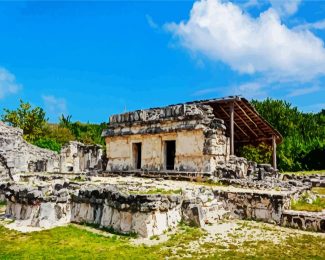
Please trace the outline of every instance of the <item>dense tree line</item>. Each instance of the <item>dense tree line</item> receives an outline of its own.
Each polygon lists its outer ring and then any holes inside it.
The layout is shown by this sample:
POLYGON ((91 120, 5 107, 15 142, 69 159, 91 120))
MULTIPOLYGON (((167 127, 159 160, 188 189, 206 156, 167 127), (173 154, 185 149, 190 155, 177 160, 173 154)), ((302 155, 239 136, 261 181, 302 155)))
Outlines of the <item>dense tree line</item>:
MULTIPOLYGON (((253 100, 252 103, 260 115, 264 118, 283 135, 283 142, 278 147, 277 151, 278 169, 285 171, 312 170, 325 169, 325 109, 318 113, 303 113, 286 101, 269 99, 262 101, 253 100)), ((250 159, 260 162, 266 161, 271 162, 271 147, 267 144, 260 144, 257 146, 244 146, 241 150, 242 155, 250 159)))
MULTIPOLYGON (((289 103, 281 100, 267 99, 263 101, 252 100, 252 103, 261 116, 266 119, 269 123, 281 133, 283 137, 283 141, 278 147, 277 152, 278 168, 283 171, 314 170, 321 169, 325 169, 325 109, 318 113, 303 113, 289 103)), ((76 122, 71 122, 71 116, 60 116, 58 124, 50 124, 43 109, 39 107, 32 108, 31 104, 20 101, 20 106, 15 110, 4 109, 1 120, 13 126, 23 129, 25 139, 30 142, 40 147, 47 148, 56 151, 60 151, 61 147, 70 140, 76 140, 88 144, 100 144, 105 145, 103 138, 101 136, 102 130, 106 127, 106 123, 95 124, 76 122)), ((240 155, 259 163, 267 162, 271 163, 271 157, 272 151, 270 145, 266 143, 261 143, 255 146, 249 145, 240 148, 240 155)))
POLYGON ((59 124, 53 124, 49 123, 44 110, 39 107, 32 108, 32 106, 27 102, 20 100, 20 106, 15 110, 4 109, 4 112, 1 117, 1 120, 9 124, 9 125, 23 129, 23 136, 25 140, 40 147, 50 149, 59 152, 62 146, 68 142, 74 140, 89 144, 99 144, 104 145, 105 143, 101 135, 102 130, 106 127, 106 123, 95 124, 76 122, 71 122, 71 116, 66 116, 62 115, 59 119, 59 124))

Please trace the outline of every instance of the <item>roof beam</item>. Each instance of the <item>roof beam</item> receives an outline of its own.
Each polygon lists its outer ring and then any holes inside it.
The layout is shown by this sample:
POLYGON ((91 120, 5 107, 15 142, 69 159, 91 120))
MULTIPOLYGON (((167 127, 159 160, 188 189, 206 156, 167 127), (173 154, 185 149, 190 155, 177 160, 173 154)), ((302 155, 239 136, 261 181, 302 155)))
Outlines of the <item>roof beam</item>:
MULTIPOLYGON (((239 130, 245 135, 248 136, 246 132, 241 129, 235 121, 234 123, 239 130)), ((230 116, 220 105, 220 109, 224 112, 223 113, 227 115, 227 117, 231 118, 230 117, 230 116)))

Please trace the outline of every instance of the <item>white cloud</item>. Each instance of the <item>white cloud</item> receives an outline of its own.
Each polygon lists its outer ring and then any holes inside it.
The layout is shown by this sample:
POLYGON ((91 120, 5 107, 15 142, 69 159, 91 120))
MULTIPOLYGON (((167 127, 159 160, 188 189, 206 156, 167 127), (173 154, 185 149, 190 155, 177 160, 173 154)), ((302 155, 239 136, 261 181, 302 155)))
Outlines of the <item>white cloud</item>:
POLYGON ((251 99, 261 99, 267 97, 267 92, 263 87, 263 85, 257 82, 248 82, 250 83, 245 83, 231 89, 231 94, 234 95, 241 95, 246 98, 251 99))
POLYGON ((156 24, 151 16, 147 14, 146 16, 145 14, 146 19, 148 24, 151 28, 156 29, 159 27, 158 24, 156 24))
POLYGON ((310 87, 302 88, 292 90, 287 96, 289 97, 293 97, 300 96, 313 93, 319 91, 320 89, 320 87, 318 86, 314 86, 310 87))
POLYGON ((21 84, 17 83, 16 80, 15 75, 14 75, 10 72, 4 68, 0 68, 0 100, 8 95, 17 93, 22 87, 21 84))
POLYGON ((312 23, 307 23, 296 26, 294 29, 299 30, 308 30, 312 29, 319 30, 324 30, 325 28, 325 19, 312 23))
POLYGON ((244 9, 248 9, 254 7, 258 7, 262 4, 258 1, 260 0, 247 0, 249 1, 245 2, 241 5, 244 9))
MULTIPOLYGON (((274 8, 270 8, 255 18, 246 13, 244 13, 240 7, 230 2, 226 2, 219 0, 203 0, 194 3, 191 11, 189 20, 180 22, 179 24, 173 23, 166 24, 165 28, 172 33, 182 46, 196 54, 202 54, 210 59, 214 61, 221 61, 229 65, 232 69, 241 73, 250 74, 258 73, 263 75, 273 82, 278 81, 308 81, 325 74, 325 50, 323 41, 308 30, 295 30, 290 29, 282 23, 280 17, 274 8)), ((294 8, 285 7, 292 12, 294 8)))
POLYGON ((299 3, 300 5, 301 0, 269 0, 272 6, 280 15, 284 16, 288 15, 292 15, 298 11, 299 3))
POLYGON ((43 95, 42 97, 45 107, 45 109, 51 116, 56 117, 60 116, 67 113, 67 107, 66 102, 64 98, 59 98, 52 95, 43 95))

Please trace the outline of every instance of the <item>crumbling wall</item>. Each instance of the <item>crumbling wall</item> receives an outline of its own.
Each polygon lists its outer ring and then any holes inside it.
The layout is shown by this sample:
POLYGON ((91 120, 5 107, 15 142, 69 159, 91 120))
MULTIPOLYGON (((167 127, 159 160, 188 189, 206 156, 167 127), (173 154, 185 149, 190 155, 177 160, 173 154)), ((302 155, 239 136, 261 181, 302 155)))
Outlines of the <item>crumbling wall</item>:
POLYGON ((223 202, 224 208, 230 211, 233 216, 242 219, 248 219, 259 220, 267 222, 280 224, 283 211, 290 208, 290 202, 292 194, 288 193, 274 192, 270 191, 270 192, 264 191, 266 192, 257 191, 251 192, 247 191, 237 192, 232 192, 219 190, 215 190, 215 195, 218 200, 223 202))
POLYGON ((98 171, 102 170, 102 151, 101 146, 97 145, 87 145, 80 142, 75 141, 71 141, 62 148, 60 154, 60 168, 61 172, 66 173, 72 172, 73 173, 77 173, 91 171, 98 171))
POLYGON ((2 168, 5 168, 8 173, 13 177, 16 173, 23 172, 40 172, 42 171, 55 172, 59 171, 59 156, 57 153, 44 149, 37 147, 26 142, 23 138, 23 132, 21 129, 8 126, 2 122, 0 122, 0 152, 2 168))
POLYGON ((295 228, 304 230, 320 232, 325 232, 325 212, 311 212, 301 211, 287 210, 283 212, 281 219, 281 225, 287 227, 295 228))
POLYGON ((113 186, 96 187, 92 186, 78 187, 71 187, 66 183, 60 184, 58 183, 44 187, 34 187, 23 185, 17 185, 2 187, 5 191, 6 197, 8 201, 6 211, 6 215, 16 220, 19 225, 23 225, 36 227, 49 228, 72 222, 77 223, 81 223, 96 224, 101 227, 110 228, 122 233, 136 233, 143 237, 148 237, 161 234, 170 227, 174 227, 181 221, 181 206, 182 200, 180 195, 132 195, 123 193, 119 191, 113 186))

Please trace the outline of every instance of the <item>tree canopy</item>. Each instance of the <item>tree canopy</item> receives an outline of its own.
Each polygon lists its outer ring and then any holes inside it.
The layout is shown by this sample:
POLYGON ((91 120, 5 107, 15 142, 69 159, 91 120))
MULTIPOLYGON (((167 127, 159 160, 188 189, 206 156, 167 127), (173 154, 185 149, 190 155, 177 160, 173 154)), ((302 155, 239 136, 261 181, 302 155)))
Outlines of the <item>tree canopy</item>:
MULTIPOLYGON (((304 113, 299 111, 297 107, 293 107, 290 103, 280 100, 274 100, 269 98, 263 101, 252 100, 252 103, 261 116, 266 119, 269 123, 281 133, 284 138, 283 143, 279 145, 277 150, 278 168, 285 171, 310 170, 325 169, 325 109, 318 113, 304 113)), ((241 149, 242 155, 250 159, 256 158, 256 153, 263 157, 268 151, 259 147, 246 146, 241 149)), ((271 158, 270 156, 266 156, 270 162, 271 158)))
POLYGON ((40 147, 50 149, 59 152, 62 146, 70 141, 76 140, 88 144, 99 144, 103 145, 105 144, 101 134, 106 125, 105 123, 98 124, 82 123, 78 121, 73 123, 71 120, 72 116, 66 116, 62 115, 59 119, 59 124, 55 124, 49 123, 45 113, 43 109, 39 107, 33 107, 27 102, 20 100, 20 104, 18 108, 14 110, 5 109, 0 119, 12 126, 21 128, 23 131, 23 136, 25 140, 34 144, 40 147))

